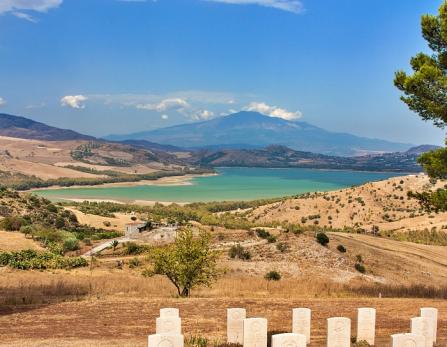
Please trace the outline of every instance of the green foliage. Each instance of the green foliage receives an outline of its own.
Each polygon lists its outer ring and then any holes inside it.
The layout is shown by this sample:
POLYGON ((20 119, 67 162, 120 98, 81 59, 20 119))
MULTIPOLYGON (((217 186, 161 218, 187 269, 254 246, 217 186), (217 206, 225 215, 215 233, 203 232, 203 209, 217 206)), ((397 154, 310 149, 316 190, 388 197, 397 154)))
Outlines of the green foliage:
POLYGON ((366 268, 363 264, 359 263, 356 263, 355 266, 354 266, 357 271, 363 274, 366 273, 366 268))
MULTIPOLYGON (((424 120, 433 122, 435 126, 443 128, 447 125, 447 9, 447 2, 444 1, 440 6, 438 16, 432 15, 424 15, 421 20, 422 34, 428 45, 433 52, 429 55, 424 53, 418 53, 410 62, 414 73, 409 75, 403 71, 396 71, 394 83, 397 88, 403 92, 402 101, 406 103, 410 110, 414 111, 424 120)), ((422 155, 418 161, 432 178, 447 178, 447 148, 442 148, 422 155)), ((447 202, 445 190, 433 193, 429 192, 416 193, 411 196, 419 199, 423 207, 429 210, 443 211, 447 210, 447 202)))
POLYGON ((129 262, 129 268, 136 268, 140 266, 141 266, 141 261, 136 257, 134 258, 132 258, 129 262))
POLYGON ((191 336, 187 338, 185 342, 186 347, 206 347, 210 344, 209 343, 208 339, 200 336, 191 336))
POLYGON ((276 245, 277 250, 281 252, 282 253, 283 253, 287 252, 289 248, 288 244, 284 242, 281 242, 276 245))
POLYGON ((272 270, 273 271, 269 271, 264 277, 266 280, 273 281, 279 281, 281 279, 281 275, 278 271, 272 270))
POLYGON ((330 242, 329 238, 325 233, 321 232, 316 234, 316 241, 323 246, 325 246, 330 242))
POLYGON ((341 253, 346 253, 346 248, 342 245, 341 244, 337 246, 337 250, 341 253))
POLYGON ((235 245, 233 245, 229 250, 229 257, 233 259, 236 258, 243 260, 250 260, 251 258, 251 253, 248 251, 244 249, 244 247, 239 244, 235 245))
POLYGON ((8 216, 10 217, 6 217, 0 221, 0 228, 6 231, 19 231, 22 227, 23 226, 27 225, 27 221, 24 219, 20 217, 16 216, 8 216))
POLYGON ((87 266, 88 262, 82 257, 64 257, 59 254, 57 254, 50 252, 39 252, 30 249, 17 252, 0 252, 0 266, 8 266, 12 268, 23 270, 40 269, 38 270, 49 269, 68 269, 87 266))
POLYGON ((68 251, 74 251, 79 249, 80 248, 78 240, 74 238, 70 238, 63 241, 63 249, 65 252, 68 251))
POLYGON ((126 242, 124 245, 124 249, 123 251, 124 255, 139 255, 144 253, 148 251, 149 249, 149 247, 145 245, 140 245, 134 242, 126 242))
POLYGON ((191 230, 186 229, 179 232, 175 241, 175 243, 162 248, 158 248, 153 250, 150 257, 153 262, 153 273, 166 276, 175 286, 180 296, 184 297, 188 297, 193 288, 201 285, 209 286, 216 280, 219 275, 217 264, 218 253, 211 249, 211 236, 208 232, 201 231, 196 238, 191 230))

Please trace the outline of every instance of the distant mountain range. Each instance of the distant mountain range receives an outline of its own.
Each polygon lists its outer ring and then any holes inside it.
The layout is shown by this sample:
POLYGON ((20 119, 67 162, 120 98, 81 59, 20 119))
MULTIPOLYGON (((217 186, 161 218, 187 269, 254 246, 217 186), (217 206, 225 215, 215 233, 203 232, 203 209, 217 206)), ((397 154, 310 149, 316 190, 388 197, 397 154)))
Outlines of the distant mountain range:
POLYGON ((105 139, 118 141, 127 140, 145 140, 161 144, 187 148, 246 148, 260 148, 272 145, 283 145, 295 150, 341 156, 350 156, 368 153, 399 152, 408 150, 414 145, 361 137, 345 133, 331 132, 302 121, 289 121, 279 118, 271 117, 255 112, 247 112, 246 111, 205 121, 180 125, 154 130, 135 133, 127 135, 110 135, 105 139))
POLYGON ((309 152, 297 151, 291 149, 283 146, 273 145, 262 149, 244 149, 204 150, 193 152, 191 157, 187 160, 193 165, 197 165, 205 167, 255 167, 278 168, 303 168, 326 169, 354 170, 369 171, 412 172, 420 172, 423 170, 416 160, 421 153, 438 148, 437 146, 430 146, 426 145, 412 148, 405 152, 386 153, 377 155, 370 155, 350 157, 331 156, 309 152))
POLYGON ((55 127, 49 126, 43 123, 37 122, 27 118, 6 114, 0 114, 0 135, 3 136, 40 140, 55 141, 78 140, 91 140, 95 137, 81 134, 71 130, 57 128, 55 127))
MULTIPOLYGON (((397 144, 379 140, 365 139, 346 134, 331 133, 303 122, 290 122, 250 112, 240 113, 210 121, 178 126, 149 132, 168 139, 170 133, 180 142, 181 134, 190 139, 210 139, 212 129, 219 133, 217 142, 225 142, 222 134, 234 132, 234 143, 222 144, 210 144, 197 148, 192 148, 199 143, 191 141, 187 143, 190 149, 167 144, 160 144, 147 140, 131 139, 118 141, 120 137, 112 136, 114 141, 99 139, 69 130, 57 128, 22 117, 0 114, 0 136, 51 141, 84 141, 80 146, 78 142, 73 142, 68 146, 74 146, 71 152, 72 157, 90 163, 126 166, 152 162, 185 166, 203 167, 236 166, 252 167, 341 169, 402 172, 420 172, 421 168, 415 160, 422 153, 438 148, 437 146, 425 145, 410 148, 404 144, 397 144), (291 138, 293 131, 315 144, 315 148, 307 151, 300 151, 279 144, 263 146, 263 142, 268 142, 266 137, 268 133, 282 143, 278 138, 282 128, 285 138, 291 138), (331 139, 338 142, 337 147, 332 147, 332 151, 339 151, 345 154, 357 151, 380 150, 404 147, 405 151, 396 151, 388 153, 378 153, 351 157, 315 153, 325 145, 328 153, 331 139), (246 134, 246 143, 257 137, 265 139, 257 144, 244 145, 242 134, 246 134), (342 147, 341 142, 344 138, 345 144, 364 143, 356 147, 342 147), (224 129, 219 130, 218 124, 223 124, 224 129), (325 139, 322 134, 327 134, 325 139), (313 133, 315 138, 311 139, 313 133)), ((294 143, 303 143, 301 138, 294 143)))

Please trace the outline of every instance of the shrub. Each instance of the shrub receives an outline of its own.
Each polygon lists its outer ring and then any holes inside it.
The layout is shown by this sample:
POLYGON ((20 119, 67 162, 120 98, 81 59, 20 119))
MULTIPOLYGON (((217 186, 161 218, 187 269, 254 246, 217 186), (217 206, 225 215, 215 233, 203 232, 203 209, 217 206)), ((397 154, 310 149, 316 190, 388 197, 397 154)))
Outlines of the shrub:
POLYGON ((328 237, 325 233, 321 232, 317 234, 316 237, 317 242, 323 246, 326 246, 329 242, 330 241, 328 237))
POLYGON ((251 255, 249 251, 245 250, 244 247, 239 244, 235 245, 234 245, 230 248, 229 253, 228 252, 230 258, 238 258, 242 260, 247 260, 251 259, 251 255))
POLYGON ((342 245, 341 244, 337 246, 337 250, 341 253, 346 253, 346 248, 342 245))
POLYGON ((263 277, 267 280, 272 281, 279 281, 281 278, 281 274, 277 271, 276 271, 272 270, 274 271, 270 271, 263 277))
POLYGON ((78 239, 72 238, 68 238, 70 239, 66 239, 63 243, 63 248, 64 252, 70 251, 74 251, 79 249, 80 248, 78 239))
POLYGON ((270 234, 267 238, 268 243, 275 243, 277 239, 275 236, 271 235, 270 234))
POLYGON ((103 224, 105 227, 110 227, 111 226, 111 222, 109 221, 104 221, 103 224))
POLYGON ((138 245, 137 243, 133 242, 126 242, 124 245, 124 254, 127 255, 138 255, 143 253, 147 251, 148 249, 148 247, 143 245, 138 245))
POLYGON ((256 232, 257 236, 261 238, 266 239, 272 235, 267 231, 263 229, 257 229, 256 232))
POLYGON ((0 223, 0 228, 4 229, 6 231, 18 231, 20 230, 22 226, 26 225, 26 221, 22 218, 20 217, 12 216, 10 217, 5 217, 0 223))
POLYGON ((281 252, 281 253, 285 253, 289 248, 288 244, 284 242, 281 242, 276 245, 277 250, 281 252))
POLYGON ((136 257, 132 259, 129 262, 129 268, 135 268, 140 266, 141 265, 141 261, 137 258, 136 257))
POLYGON ((17 252, 0 252, 0 266, 9 266, 12 268, 23 270, 38 269, 42 270, 45 269, 67 269, 86 266, 88 265, 87 260, 81 257, 66 257, 50 252, 39 252, 29 249, 17 252))
POLYGON ((363 274, 366 273, 366 269, 364 265, 360 263, 356 263, 355 265, 355 269, 359 272, 363 274))

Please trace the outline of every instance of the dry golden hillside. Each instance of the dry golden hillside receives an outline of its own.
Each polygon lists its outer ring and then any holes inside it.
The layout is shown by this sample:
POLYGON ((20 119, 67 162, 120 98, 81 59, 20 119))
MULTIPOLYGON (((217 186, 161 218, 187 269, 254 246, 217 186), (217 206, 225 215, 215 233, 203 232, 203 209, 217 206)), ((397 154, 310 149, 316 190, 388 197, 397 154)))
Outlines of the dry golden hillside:
MULTIPOLYGON (((323 227, 340 229, 345 227, 363 229, 369 232, 374 224, 381 230, 404 231, 429 229, 436 228, 438 231, 447 227, 447 213, 429 214, 422 210, 416 200, 407 197, 408 191, 420 191, 427 188, 436 188, 430 182, 428 176, 421 174, 392 178, 387 180, 369 183, 356 187, 331 192, 310 194, 268 205, 259 207, 248 215, 251 220, 263 222, 286 222, 308 226, 314 225, 323 227)), ((438 182, 436 186, 441 186, 442 182, 438 182)))

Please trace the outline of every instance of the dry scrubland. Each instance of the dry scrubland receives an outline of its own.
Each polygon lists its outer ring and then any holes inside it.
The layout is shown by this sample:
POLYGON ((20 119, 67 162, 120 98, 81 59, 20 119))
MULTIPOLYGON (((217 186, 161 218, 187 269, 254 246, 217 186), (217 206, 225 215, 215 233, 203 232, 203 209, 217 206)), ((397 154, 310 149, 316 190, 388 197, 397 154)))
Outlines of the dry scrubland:
POLYGON ((447 229, 447 213, 429 214, 422 210, 417 201, 406 196, 409 191, 421 191, 426 188, 431 189, 444 186, 442 182, 432 185, 428 176, 422 174, 397 177, 382 181, 369 183, 356 187, 331 192, 311 194, 260 207, 248 215, 250 219, 261 222, 284 221, 310 226, 314 225, 322 227, 345 228, 363 228, 369 232, 374 224, 381 230, 394 231, 401 231, 420 230, 436 228, 438 230, 447 229))
MULTIPOLYGON (((441 299, 447 298, 447 247, 419 244, 355 233, 328 232, 330 242, 326 248, 315 242, 315 232, 294 233, 268 229, 277 240, 270 242, 253 231, 206 226, 194 222, 194 228, 205 228, 213 234, 213 246, 220 251, 220 266, 224 273, 220 280, 210 288, 201 288, 193 290, 191 299, 178 299, 173 286, 163 277, 144 278, 141 271, 151 265, 145 255, 126 255, 126 245, 119 245, 115 250, 109 249, 95 259, 93 266, 69 271, 23 271, 0 268, 0 346, 146 346, 146 335, 155 331, 155 318, 160 307, 175 306, 180 308, 186 337, 201 336, 208 338, 211 345, 224 342, 226 323, 225 309, 229 307, 246 307, 250 316, 268 317, 270 332, 290 331, 291 308, 302 306, 313 309, 312 347, 324 346, 326 318, 333 316, 346 316, 353 319, 353 335, 355 335, 355 316, 357 307, 372 306, 378 309, 378 346, 389 346, 389 334, 408 331, 410 318, 417 315, 420 306, 434 306, 440 309, 440 346, 447 344, 447 302, 441 299), (238 243, 251 255, 249 260, 230 258, 228 250, 238 243), (271 270, 279 271, 283 277, 277 282, 264 280, 264 275, 271 270), (354 268, 360 257, 367 273, 362 274, 354 268), (338 250, 339 244, 346 248, 345 254, 338 250), (118 260, 125 261, 121 269, 117 264, 118 260)), ((301 224, 301 218, 307 218, 305 225, 342 227, 346 225, 358 229, 378 225, 384 231, 407 232, 413 227, 417 230, 430 229, 435 226, 440 233, 447 221, 445 214, 430 216, 420 211, 415 202, 406 199, 406 191, 419 189, 430 183, 425 176, 407 176, 345 190, 285 201, 251 210, 232 212, 259 221, 286 221, 301 224), (390 221, 383 221, 383 213, 389 213, 390 221), (306 216, 320 214, 320 218, 310 219, 306 216)), ((131 214, 116 213, 115 218, 90 215, 69 207, 81 223, 103 228, 106 222, 110 222, 109 230, 122 230, 125 223, 130 221, 131 214)), ((40 247, 37 243, 19 233, 0 232, 0 250, 14 250, 40 247)), ((84 252, 88 249, 84 245, 78 253, 84 252)))

